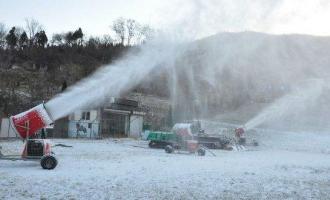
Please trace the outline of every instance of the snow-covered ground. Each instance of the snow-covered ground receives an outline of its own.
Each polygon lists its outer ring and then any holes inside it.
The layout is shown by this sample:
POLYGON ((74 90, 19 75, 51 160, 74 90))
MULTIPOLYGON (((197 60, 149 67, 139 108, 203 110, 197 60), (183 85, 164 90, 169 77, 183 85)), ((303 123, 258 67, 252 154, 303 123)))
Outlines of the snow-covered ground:
MULTIPOLYGON (((283 133, 279 135, 269 132, 254 133, 254 137, 259 138, 260 146, 255 148, 250 147, 248 151, 232 151, 212 150, 216 156, 209 153, 204 157, 182 154, 167 154, 161 149, 149 149, 145 141, 127 139, 115 140, 111 139, 99 140, 53 140, 53 144, 60 143, 73 146, 72 148, 54 147, 59 163, 56 169, 49 171, 42 169, 38 162, 20 161, 0 161, 0 199, 132 199, 330 199, 330 137, 324 135, 283 133)), ((11 153, 20 151, 21 141, 0 141, 4 153, 11 153)))

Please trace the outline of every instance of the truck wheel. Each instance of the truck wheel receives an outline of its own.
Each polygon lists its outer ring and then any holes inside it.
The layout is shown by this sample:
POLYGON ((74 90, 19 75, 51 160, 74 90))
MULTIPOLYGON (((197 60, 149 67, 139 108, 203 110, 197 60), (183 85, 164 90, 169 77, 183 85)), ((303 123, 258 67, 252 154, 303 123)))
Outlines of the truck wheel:
POLYGON ((165 152, 168 153, 173 153, 174 150, 172 146, 170 145, 166 145, 165 148, 165 152))
POLYGON ((253 145, 254 146, 259 146, 259 143, 255 140, 254 139, 252 143, 253 145))
POLYGON ((40 161, 40 163, 43 169, 47 169, 50 170, 54 169, 57 165, 57 163, 58 163, 56 158, 52 155, 46 155, 42 157, 40 161))
POLYGON ((241 145, 245 145, 246 143, 246 138, 239 138, 239 144, 241 145))
POLYGON ((209 148, 212 149, 216 149, 216 144, 215 143, 211 143, 209 148))
POLYGON ((155 148, 156 144, 156 142, 152 141, 150 141, 148 145, 149 145, 150 148, 155 148))
POLYGON ((198 155, 201 156, 205 156, 206 151, 204 150, 206 149, 201 149, 201 148, 197 150, 198 155))

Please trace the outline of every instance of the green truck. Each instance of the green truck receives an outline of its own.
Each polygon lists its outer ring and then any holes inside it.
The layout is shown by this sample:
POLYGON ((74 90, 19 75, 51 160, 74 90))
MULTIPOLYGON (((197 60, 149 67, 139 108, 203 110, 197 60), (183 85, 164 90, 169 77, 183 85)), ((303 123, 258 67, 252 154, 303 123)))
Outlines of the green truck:
POLYGON ((151 131, 146 139, 150 141, 149 143, 149 147, 152 148, 163 148, 168 145, 170 145, 175 141, 177 140, 176 136, 177 135, 172 132, 156 131, 151 131))
POLYGON ((152 148, 164 148, 166 153, 172 153, 177 152, 177 153, 181 152, 196 153, 201 156, 205 156, 205 150, 198 142, 191 133, 190 129, 186 128, 189 126, 180 126, 178 127, 174 126, 173 128, 173 132, 168 132, 156 131, 150 132, 147 138, 150 142, 149 143, 149 147, 152 148))
POLYGON ((185 141, 190 140, 194 140, 198 141, 198 144, 211 149, 228 149, 230 145, 233 141, 235 131, 231 129, 228 129, 229 132, 232 133, 232 138, 226 135, 216 134, 206 134, 201 128, 200 123, 176 123, 173 127, 171 132, 151 131, 147 138, 150 142, 149 143, 149 147, 154 148, 164 148, 168 145, 173 146, 185 146, 185 141))

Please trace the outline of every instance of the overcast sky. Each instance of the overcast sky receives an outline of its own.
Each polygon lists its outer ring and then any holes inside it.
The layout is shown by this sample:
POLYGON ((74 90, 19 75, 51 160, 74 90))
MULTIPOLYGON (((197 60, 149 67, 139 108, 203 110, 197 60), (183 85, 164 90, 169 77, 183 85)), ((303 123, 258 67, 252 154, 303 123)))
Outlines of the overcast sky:
POLYGON ((101 35, 110 33, 109 27, 113 20, 119 17, 132 18, 142 23, 151 25, 153 27, 161 29, 177 30, 182 33, 191 34, 198 36, 204 36, 216 33, 222 31, 247 31, 249 30, 279 34, 284 33, 296 33, 320 35, 330 35, 330 0, 166 0, 51 0, 0 0, 0 22, 5 23, 8 27, 16 25, 24 27, 24 23, 25 18, 33 18, 39 21, 44 27, 47 33, 62 32, 76 29, 80 26, 87 35, 101 35))

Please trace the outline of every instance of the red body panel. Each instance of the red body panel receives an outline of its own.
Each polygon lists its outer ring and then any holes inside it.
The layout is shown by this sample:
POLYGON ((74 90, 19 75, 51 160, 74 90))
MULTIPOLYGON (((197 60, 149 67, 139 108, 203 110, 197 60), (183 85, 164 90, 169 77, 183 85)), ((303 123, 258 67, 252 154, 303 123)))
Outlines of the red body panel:
POLYGON ((21 138, 25 139, 34 135, 42 128, 52 123, 53 121, 50 116, 45 107, 43 103, 29 110, 11 117, 10 116, 11 124, 11 125, 13 129, 21 138))
POLYGON ((13 117, 12 118, 13 123, 17 131, 22 138, 26 138, 34 135, 37 131, 46 126, 48 125, 46 124, 45 124, 43 120, 37 111, 31 111, 25 115, 17 118, 15 116, 13 117))
POLYGON ((241 138, 243 136, 244 132, 245 132, 243 128, 236 128, 235 131, 235 135, 237 138, 241 138))

